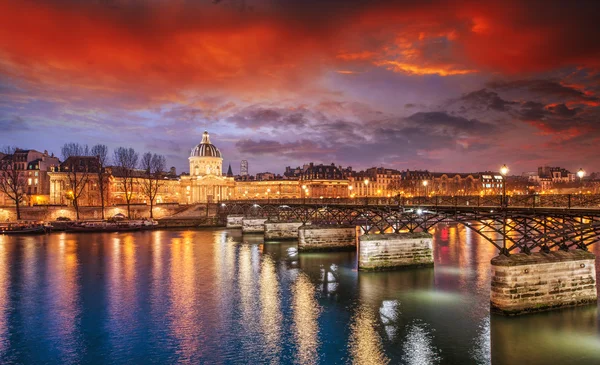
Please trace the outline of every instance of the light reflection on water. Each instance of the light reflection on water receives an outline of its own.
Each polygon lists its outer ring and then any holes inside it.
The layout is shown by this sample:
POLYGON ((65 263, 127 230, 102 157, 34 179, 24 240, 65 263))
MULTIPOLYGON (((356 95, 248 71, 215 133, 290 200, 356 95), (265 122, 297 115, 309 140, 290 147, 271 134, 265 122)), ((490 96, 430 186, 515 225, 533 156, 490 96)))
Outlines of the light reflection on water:
POLYGON ((5 353, 9 344, 8 339, 8 315, 10 299, 9 296, 10 277, 9 268, 9 264, 7 254, 7 246, 4 235, 0 235, 0 354, 5 353))
MULTIPOLYGON (((471 364, 558 363, 600 364, 600 344, 598 307, 591 306, 514 318, 507 318, 489 314, 490 260, 495 254, 493 246, 463 226, 441 225, 435 229, 435 268, 373 273, 356 272, 356 253, 299 253, 294 242, 264 243, 260 235, 244 235, 234 230, 163 231, 117 234, 56 234, 27 237, 0 236, 0 363, 95 364, 155 363, 340 364, 471 364)), ((592 247, 597 255, 600 247, 592 247)))
POLYGON ((318 336, 319 332, 318 323, 318 317, 320 312, 320 308, 316 298, 316 292, 314 287, 307 276, 301 273, 296 279, 293 285, 293 301, 295 332, 295 338, 298 348, 296 361, 300 364, 305 365, 316 364, 319 356, 317 351, 319 344, 318 336))

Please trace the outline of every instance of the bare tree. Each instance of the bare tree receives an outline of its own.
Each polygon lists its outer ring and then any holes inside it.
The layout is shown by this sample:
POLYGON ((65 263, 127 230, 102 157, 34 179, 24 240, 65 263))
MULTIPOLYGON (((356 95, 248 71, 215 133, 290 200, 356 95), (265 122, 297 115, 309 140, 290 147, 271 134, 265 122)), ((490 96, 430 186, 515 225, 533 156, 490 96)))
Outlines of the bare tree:
POLYGON ((97 158, 96 162, 97 164, 96 168, 97 172, 98 183, 98 187, 100 198, 102 211, 101 212, 102 219, 105 219, 105 203, 107 199, 106 192, 106 188, 108 184, 106 171, 105 168, 108 158, 108 146, 101 144, 97 144, 91 148, 91 154, 97 158))
POLYGON ((153 211, 154 201, 160 189, 164 184, 166 164, 166 160, 164 156, 147 152, 142 157, 140 168, 145 172, 145 178, 141 180, 142 191, 149 201, 150 205, 150 218, 153 218, 153 211))
POLYGON ((137 152, 132 148, 119 147, 114 152, 114 164, 119 167, 120 177, 122 181, 127 207, 128 218, 131 218, 130 205, 133 196, 133 192, 135 169, 137 167, 139 156, 137 152))
POLYGON ((2 150, 2 155, 7 155, 0 159, 0 191, 9 197, 15 204, 17 220, 21 220, 20 209, 20 203, 24 200, 25 194, 26 182, 25 171, 19 170, 13 156, 17 148, 11 147, 4 147, 2 150))
POLYGON ((73 201, 73 205, 76 211, 76 217, 78 221, 80 217, 79 212, 80 203, 79 199, 82 195, 89 181, 90 173, 90 161, 89 156, 90 152, 87 145, 81 145, 77 143, 65 143, 61 149, 62 156, 64 161, 62 165, 63 172, 67 173, 68 182, 71 189, 68 193, 68 198, 73 201))

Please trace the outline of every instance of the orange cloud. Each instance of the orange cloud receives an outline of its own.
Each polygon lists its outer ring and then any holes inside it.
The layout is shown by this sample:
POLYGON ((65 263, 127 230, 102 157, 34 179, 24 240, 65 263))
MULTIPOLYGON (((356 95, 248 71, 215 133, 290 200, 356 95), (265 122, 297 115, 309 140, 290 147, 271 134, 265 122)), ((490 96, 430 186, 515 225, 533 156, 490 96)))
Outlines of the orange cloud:
POLYGON ((585 67, 599 67, 600 47, 585 40, 599 35, 591 9, 569 5, 558 9, 515 1, 479 2, 461 1, 402 4, 379 2, 346 1, 343 7, 336 2, 284 2, 251 9, 192 2, 123 2, 111 7, 97 2, 12 0, 0 0, 0 72, 14 80, 29 84, 55 88, 82 89, 103 95, 119 93, 173 102, 186 97, 189 91, 227 92, 251 98, 260 93, 314 90, 323 71, 350 70, 356 65, 378 67, 411 75, 430 75, 453 76, 485 71, 516 72, 541 71, 575 64, 585 67))
POLYGON ((477 72, 477 70, 459 69, 454 69, 454 65, 441 65, 429 67, 406 63, 403 63, 395 61, 379 61, 374 64, 385 67, 395 72, 400 72, 415 75, 431 75, 436 74, 441 76, 462 75, 477 72))

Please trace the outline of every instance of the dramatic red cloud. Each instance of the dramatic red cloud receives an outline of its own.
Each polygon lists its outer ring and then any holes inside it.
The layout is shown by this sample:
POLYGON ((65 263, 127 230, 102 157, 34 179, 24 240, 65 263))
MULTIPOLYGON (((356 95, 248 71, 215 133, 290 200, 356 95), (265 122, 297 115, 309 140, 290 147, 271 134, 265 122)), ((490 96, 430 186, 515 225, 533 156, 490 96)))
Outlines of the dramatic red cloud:
POLYGON ((483 71, 516 73, 547 70, 563 66, 597 67, 600 55, 597 40, 599 33, 590 4, 575 4, 560 7, 553 2, 500 1, 483 3, 466 1, 414 3, 358 2, 348 1, 342 6, 330 1, 262 7, 240 9, 223 2, 219 4, 172 2, 115 6, 67 1, 43 2, 24 0, 0 0, 0 68, 10 77, 48 84, 64 84, 106 92, 118 91, 161 96, 162 100, 176 101, 178 93, 190 89, 221 89, 253 94, 258 90, 296 90, 309 85, 322 70, 360 71, 360 67, 380 67, 405 74, 453 76, 483 71))

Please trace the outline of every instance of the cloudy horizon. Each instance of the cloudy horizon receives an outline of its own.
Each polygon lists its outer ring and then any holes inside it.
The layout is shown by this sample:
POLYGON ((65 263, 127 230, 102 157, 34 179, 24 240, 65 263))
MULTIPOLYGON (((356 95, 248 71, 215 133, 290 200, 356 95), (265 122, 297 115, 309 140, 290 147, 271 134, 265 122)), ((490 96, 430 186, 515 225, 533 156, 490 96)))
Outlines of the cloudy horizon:
POLYGON ((249 160, 251 174, 264 171, 283 173, 285 166, 299 167, 308 162, 342 165, 360 169, 376 166, 450 172, 473 172, 497 169, 506 163, 515 175, 545 165, 560 166, 572 170, 600 171, 597 146, 600 141, 600 28, 595 24, 599 6, 593 2, 528 1, 426 1, 287 1, 283 0, 129 1, 7 1, 0 4, 0 144, 49 151, 58 154, 63 143, 105 144, 112 148, 129 145, 141 153, 148 151, 164 154, 178 172, 187 171, 189 151, 200 142, 204 129, 223 154, 225 172, 229 163, 237 174, 241 159, 249 160))

